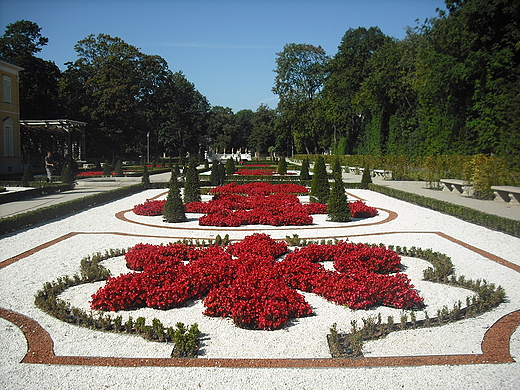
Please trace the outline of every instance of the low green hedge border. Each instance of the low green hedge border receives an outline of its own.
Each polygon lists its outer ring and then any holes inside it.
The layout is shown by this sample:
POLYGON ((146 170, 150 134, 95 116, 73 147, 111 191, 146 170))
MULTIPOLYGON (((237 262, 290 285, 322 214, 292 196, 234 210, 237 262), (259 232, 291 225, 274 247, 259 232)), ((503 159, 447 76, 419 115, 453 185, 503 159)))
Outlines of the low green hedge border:
POLYGON ((6 218, 0 219, 0 235, 5 234, 24 228, 28 227, 57 218, 88 208, 100 204, 104 203, 135 193, 142 191, 144 188, 142 184, 135 184, 135 185, 119 188, 113 190, 95 194, 54 205, 38 209, 6 218))
POLYGON ((453 216, 462 220, 517 237, 520 237, 520 221, 485 213, 478 210, 423 196, 375 184, 369 184, 369 189, 392 197, 401 200, 437 211, 449 215, 453 216))
POLYGON ((33 188, 23 191, 8 192, 1 195, 0 198, 0 204, 2 204, 10 202, 44 195, 48 195, 60 192, 71 190, 74 188, 74 185, 68 184, 63 184, 48 184, 44 186, 40 187, 33 188))

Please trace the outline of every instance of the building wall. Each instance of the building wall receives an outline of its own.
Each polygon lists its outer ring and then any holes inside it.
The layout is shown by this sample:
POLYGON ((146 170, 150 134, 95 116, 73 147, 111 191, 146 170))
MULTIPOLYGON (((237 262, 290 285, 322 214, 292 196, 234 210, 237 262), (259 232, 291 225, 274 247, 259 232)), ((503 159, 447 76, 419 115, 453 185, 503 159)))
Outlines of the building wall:
POLYGON ((22 164, 20 133, 19 77, 19 72, 22 68, 4 60, 0 59, 0 174, 21 172, 25 169, 22 164))

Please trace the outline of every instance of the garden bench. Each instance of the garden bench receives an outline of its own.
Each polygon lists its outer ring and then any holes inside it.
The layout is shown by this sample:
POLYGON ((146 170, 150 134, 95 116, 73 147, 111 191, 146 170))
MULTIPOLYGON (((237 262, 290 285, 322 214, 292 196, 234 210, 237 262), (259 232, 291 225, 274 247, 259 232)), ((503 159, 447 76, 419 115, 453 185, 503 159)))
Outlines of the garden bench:
POLYGON ((375 169, 373 171, 373 175, 381 177, 387 180, 390 180, 392 177, 392 172, 387 170, 375 169))
POLYGON ((520 203, 520 187, 508 186, 491 186, 491 188, 500 198, 506 202, 510 202, 511 200, 510 195, 512 195, 515 200, 520 203))
POLYGON ((453 187, 454 188, 461 194, 463 193, 465 188, 467 187, 471 187, 473 185, 463 180, 453 179, 440 179, 440 183, 441 181, 446 187, 449 191, 453 191, 453 187))

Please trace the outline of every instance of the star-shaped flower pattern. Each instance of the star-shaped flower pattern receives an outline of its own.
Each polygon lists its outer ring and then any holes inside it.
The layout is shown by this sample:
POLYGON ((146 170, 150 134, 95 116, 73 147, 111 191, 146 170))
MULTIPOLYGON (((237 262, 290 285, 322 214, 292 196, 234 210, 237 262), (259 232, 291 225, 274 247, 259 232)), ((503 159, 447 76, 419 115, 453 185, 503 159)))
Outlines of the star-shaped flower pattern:
POLYGON ((243 328, 273 330, 282 328, 290 319, 312 315, 312 309, 298 290, 315 293, 337 304, 346 305, 352 309, 365 309, 379 304, 404 309, 414 309, 423 306, 423 300, 414 289, 406 275, 400 273, 400 258, 396 253, 385 248, 341 241, 333 245, 310 245, 290 251, 284 241, 275 241, 265 234, 254 234, 237 243, 233 243, 225 247, 218 246, 198 247, 181 244, 158 245, 140 244, 133 247, 125 256, 127 266, 136 272, 109 278, 105 286, 99 289, 92 297, 91 307, 95 309, 115 311, 143 307, 162 309, 171 309, 182 305, 191 299, 204 299, 205 315, 211 316, 230 317, 236 325, 243 328), (335 271, 327 270, 322 264, 326 261, 333 261, 335 271))

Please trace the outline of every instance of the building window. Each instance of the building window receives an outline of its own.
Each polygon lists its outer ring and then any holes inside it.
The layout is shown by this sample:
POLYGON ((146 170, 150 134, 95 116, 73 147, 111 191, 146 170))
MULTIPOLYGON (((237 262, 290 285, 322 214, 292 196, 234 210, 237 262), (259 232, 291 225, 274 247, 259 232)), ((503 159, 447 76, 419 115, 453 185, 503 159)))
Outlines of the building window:
POLYGON ((13 134, 13 130, 12 123, 11 124, 10 121, 4 123, 4 157, 13 157, 14 155, 14 147, 13 134))
POLYGON ((10 76, 4 75, 3 80, 3 94, 4 102, 7 103, 11 103, 11 78, 10 76))

